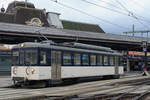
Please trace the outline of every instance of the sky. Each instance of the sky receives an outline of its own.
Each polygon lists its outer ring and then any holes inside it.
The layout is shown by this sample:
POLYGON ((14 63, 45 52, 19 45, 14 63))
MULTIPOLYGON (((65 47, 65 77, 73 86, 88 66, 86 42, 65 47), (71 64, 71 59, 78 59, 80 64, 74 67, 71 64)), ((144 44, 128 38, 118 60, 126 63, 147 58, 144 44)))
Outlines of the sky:
MULTIPOLYGON (((56 12, 61 14, 60 17, 62 19, 73 21, 88 23, 94 24, 98 24, 106 33, 119 34, 123 34, 123 32, 125 32, 132 31, 132 27, 134 23, 135 29, 136 30, 150 30, 150 14, 149 12, 150 8, 149 3, 150 5, 150 0, 57 0, 58 3, 54 2, 51 0, 28 0, 28 2, 30 2, 34 3, 36 8, 42 9, 45 8, 47 12, 56 12), (65 6, 60 5, 59 3, 67 5, 71 7, 79 10, 83 12, 82 13, 72 9, 68 8, 65 6)), ((0 7, 2 7, 2 4, 6 9, 10 2, 15 1, 13 0, 0 0, 0 7)), ((141 36, 141 34, 136 34, 136 36, 141 36)), ((17 0, 20 1, 25 1, 23 0, 17 0)))

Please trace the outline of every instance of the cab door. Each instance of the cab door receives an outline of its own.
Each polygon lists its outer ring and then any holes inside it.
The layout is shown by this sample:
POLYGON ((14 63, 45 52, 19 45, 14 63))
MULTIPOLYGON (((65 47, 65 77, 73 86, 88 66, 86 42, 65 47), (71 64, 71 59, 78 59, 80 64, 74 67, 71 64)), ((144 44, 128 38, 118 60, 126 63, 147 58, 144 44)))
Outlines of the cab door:
POLYGON ((61 51, 51 51, 51 77, 52 81, 60 81, 61 79, 61 51))
POLYGON ((115 75, 118 75, 119 73, 119 57, 117 56, 115 56, 115 75))

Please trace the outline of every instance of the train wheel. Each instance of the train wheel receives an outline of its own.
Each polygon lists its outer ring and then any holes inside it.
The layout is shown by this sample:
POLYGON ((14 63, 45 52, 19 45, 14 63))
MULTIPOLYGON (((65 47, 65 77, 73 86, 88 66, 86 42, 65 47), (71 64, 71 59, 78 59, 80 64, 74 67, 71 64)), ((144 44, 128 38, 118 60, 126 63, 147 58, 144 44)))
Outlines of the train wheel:
POLYGON ((20 85, 17 81, 13 80, 13 86, 16 87, 21 87, 21 83, 20 85))
POLYGON ((113 75, 113 77, 112 75, 113 79, 119 79, 120 77, 120 75, 113 75))
POLYGON ((64 79, 63 82, 64 85, 68 85, 73 84, 78 82, 78 78, 74 78, 70 79, 64 79))
POLYGON ((51 87, 52 85, 51 81, 49 80, 47 81, 46 82, 46 87, 51 87))
POLYGON ((43 88, 47 87, 47 82, 45 81, 32 81, 27 85, 26 86, 26 87, 31 88, 43 88))

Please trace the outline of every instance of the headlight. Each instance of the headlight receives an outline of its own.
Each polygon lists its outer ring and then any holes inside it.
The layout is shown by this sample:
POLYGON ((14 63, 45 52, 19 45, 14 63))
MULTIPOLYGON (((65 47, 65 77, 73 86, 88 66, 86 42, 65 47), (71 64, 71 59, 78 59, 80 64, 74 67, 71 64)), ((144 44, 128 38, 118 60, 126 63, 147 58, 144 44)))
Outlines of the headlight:
POLYGON ((28 68, 30 67, 26 68, 26 74, 28 75, 31 74, 29 73, 34 74, 35 70, 34 68, 28 68))
POLYGON ((16 76, 17 72, 17 67, 13 67, 13 74, 15 74, 16 76))
POLYGON ((34 68, 31 68, 31 73, 34 74, 35 70, 34 68))

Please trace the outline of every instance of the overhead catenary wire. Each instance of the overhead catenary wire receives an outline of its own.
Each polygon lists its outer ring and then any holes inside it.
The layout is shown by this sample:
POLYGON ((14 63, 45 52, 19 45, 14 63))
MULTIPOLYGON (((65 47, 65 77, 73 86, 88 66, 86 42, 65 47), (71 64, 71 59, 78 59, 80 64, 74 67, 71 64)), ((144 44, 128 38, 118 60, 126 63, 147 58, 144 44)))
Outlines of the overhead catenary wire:
POLYGON ((145 23, 142 23, 140 19, 134 15, 134 13, 128 10, 122 3, 117 0, 115 0, 118 4, 124 8, 124 10, 128 12, 129 13, 129 17, 130 16, 137 20, 138 22, 144 26, 144 28, 150 29, 149 28, 149 27, 144 24, 145 23))
POLYGON ((132 2, 137 5, 137 6, 142 8, 148 11, 149 11, 149 10, 136 1, 135 0, 131 0, 131 2, 132 2))
MULTIPOLYGON (((81 0, 85 2, 96 6, 99 7, 109 10, 113 12, 115 12, 129 17, 132 17, 145 22, 150 23, 150 21, 136 17, 135 18, 135 14, 134 16, 133 13, 128 10, 124 7, 128 13, 128 14, 120 11, 109 8, 102 6, 92 2, 90 2, 86 0, 81 0)), ((143 18, 144 18, 144 17, 143 16, 143 18)), ((140 21, 140 23, 141 23, 141 22, 140 21)))
POLYGON ((124 5, 117 0, 115 0, 124 10, 131 13, 124 5))
POLYGON ((122 26, 118 24, 113 23, 109 21, 96 16, 90 14, 81 10, 77 9, 65 4, 61 3, 56 0, 55 1, 53 0, 49 0, 56 3, 62 6, 73 10, 79 12, 88 16, 93 17, 97 19, 106 23, 108 23, 112 25, 116 25, 114 26, 124 29, 128 29, 129 31, 129 28, 122 26))
POLYGON ((97 1, 103 2, 107 4, 109 4, 109 6, 111 6, 115 8, 123 10, 121 9, 123 8, 118 7, 115 5, 104 0, 99 0, 97 1))
MULTIPOLYGON (((143 16, 142 15, 138 15, 137 12, 136 14, 134 9, 134 12, 133 11, 129 11, 133 13, 134 13, 135 16, 137 16, 139 20, 140 19, 142 21, 147 22, 145 23, 150 23, 150 20, 149 20, 143 16)), ((133 0, 130 1, 134 3, 135 6, 136 2, 135 4, 133 0)), ((123 0, 122 1, 125 5, 125 1, 124 3, 123 0)), ((127 9, 127 8, 126 7, 126 9, 127 9)))
POLYGON ((81 0, 84 2, 97 6, 111 11, 124 15, 128 15, 128 14, 117 10, 106 7, 102 6, 92 2, 90 2, 86 0, 81 0))
MULTIPOLYGON (((133 14, 137 16, 137 17, 141 17, 143 21, 148 22, 146 23, 150 23, 150 19, 149 21, 147 17, 146 19, 144 16, 139 15, 135 13, 133 14)), ((139 5, 135 0, 131 0, 132 4, 133 2, 135 6, 136 4, 139 8, 140 7, 140 3, 139 5)), ((141 6, 141 8, 142 8, 148 11, 148 9, 145 9, 145 8, 141 6)), ((133 11, 132 10, 132 12, 133 12, 133 11)))

